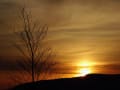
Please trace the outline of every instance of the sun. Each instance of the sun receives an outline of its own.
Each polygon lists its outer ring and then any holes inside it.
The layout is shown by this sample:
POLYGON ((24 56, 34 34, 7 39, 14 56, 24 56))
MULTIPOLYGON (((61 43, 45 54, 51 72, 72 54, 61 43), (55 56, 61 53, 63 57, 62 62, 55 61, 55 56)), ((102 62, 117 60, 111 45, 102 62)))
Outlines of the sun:
POLYGON ((84 61, 83 61, 79 63, 77 63, 77 65, 79 68, 77 70, 77 74, 78 72, 77 76, 83 77, 91 73, 93 73, 93 69, 94 63, 86 60, 84 61))
POLYGON ((82 70, 81 68, 79 72, 80 74, 78 75, 82 77, 87 75, 91 73, 91 69, 89 68, 82 68, 82 70))

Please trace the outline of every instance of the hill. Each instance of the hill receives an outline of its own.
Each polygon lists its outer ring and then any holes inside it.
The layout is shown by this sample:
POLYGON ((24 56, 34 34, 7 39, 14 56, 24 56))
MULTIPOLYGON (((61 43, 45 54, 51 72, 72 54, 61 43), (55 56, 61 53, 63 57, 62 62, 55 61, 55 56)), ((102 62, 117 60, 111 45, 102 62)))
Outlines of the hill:
POLYGON ((120 90, 120 75, 112 75, 96 74, 91 74, 89 75, 85 76, 87 77, 83 77, 67 78, 63 79, 47 80, 40 81, 33 83, 29 83, 22 85, 17 86, 12 89, 13 90, 112 90, 110 89, 115 90, 120 90))

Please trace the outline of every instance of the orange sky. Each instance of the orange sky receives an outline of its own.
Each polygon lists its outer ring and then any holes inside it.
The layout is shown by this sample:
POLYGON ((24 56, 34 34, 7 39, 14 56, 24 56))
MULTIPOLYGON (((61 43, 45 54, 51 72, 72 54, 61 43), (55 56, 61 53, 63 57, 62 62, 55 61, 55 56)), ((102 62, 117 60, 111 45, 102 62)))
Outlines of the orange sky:
MULTIPOLYGON (((34 19, 39 21, 43 24, 47 24, 49 28, 49 30, 48 35, 46 39, 46 43, 49 43, 50 47, 51 45, 56 52, 57 50, 57 56, 60 57, 56 60, 62 61, 64 64, 61 68, 61 73, 65 73, 78 75, 81 68, 83 68, 80 62, 85 61, 89 62, 89 68, 91 68, 91 73, 106 73, 113 74, 120 73, 120 39, 120 14, 119 10, 120 6, 120 1, 118 0, 25 0, 27 1, 21 0, 0 0, 0 42, 1 40, 0 47, 0 58, 1 56, 0 70, 9 70, 11 66, 14 64, 14 61, 9 61, 12 59, 17 58, 18 55, 16 50, 15 49, 11 44, 11 43, 14 38, 12 31, 12 26, 15 25, 18 29, 19 31, 19 22, 20 22, 18 18, 19 12, 19 8, 24 6, 24 3, 31 11, 34 19)), ((12 70, 14 67, 11 68, 12 70)))

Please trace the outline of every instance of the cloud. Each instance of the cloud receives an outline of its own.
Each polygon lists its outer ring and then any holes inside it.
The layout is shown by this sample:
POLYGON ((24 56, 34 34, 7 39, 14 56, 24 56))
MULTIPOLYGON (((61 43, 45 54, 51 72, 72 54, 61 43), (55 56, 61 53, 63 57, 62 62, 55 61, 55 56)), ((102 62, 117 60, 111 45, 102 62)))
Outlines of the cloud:
POLYGON ((118 74, 120 69, 120 64, 119 63, 117 64, 112 64, 100 65, 96 66, 98 65, 94 66, 96 72, 98 73, 102 73, 105 74, 103 73, 107 74, 105 73, 110 74, 118 74))
POLYGON ((37 0, 35 1, 42 2, 52 4, 59 4, 65 2, 65 0, 37 0))
MULTIPOLYGON (((94 55, 93 56, 98 54, 99 52, 105 60, 107 55, 111 56, 108 53, 108 51, 116 52, 117 48, 119 50, 118 46, 116 49, 116 45, 120 45, 119 40, 120 42, 120 24, 119 26, 120 20, 120 12, 118 12, 120 7, 120 1, 118 0, 30 0, 28 7, 29 5, 30 7, 34 17, 32 17, 38 19, 36 20, 41 20, 42 23, 47 23, 50 29, 48 38, 48 42, 54 46, 56 48, 62 52, 67 56, 76 55, 74 56, 79 56, 78 52, 79 53, 82 53, 86 55, 86 50, 90 50, 91 53, 87 53, 88 55, 94 53, 94 55)), ((0 46, 2 49, 1 53, 3 53, 3 49, 5 52, 10 42, 9 38, 13 39, 7 34, 10 34, 10 23, 14 24, 17 17, 16 7, 22 7, 20 6, 24 4, 19 0, 10 0, 12 1, 6 0, 7 1, 1 0, 0 3, 0 15, 1 13, 0 20, 0 30, 1 28, 0 35, 0 41, 3 42, 0 46)), ((9 48, 8 52, 11 52, 11 49, 9 48)), ((112 54, 113 58, 116 55, 112 54)), ((119 56, 116 57, 119 58, 119 56)), ((107 58, 110 59, 110 58, 111 57, 107 58)))
POLYGON ((7 71, 12 70, 16 70, 16 67, 14 66, 16 66, 14 61, 9 59, 2 56, 0 56, 0 71, 7 71))

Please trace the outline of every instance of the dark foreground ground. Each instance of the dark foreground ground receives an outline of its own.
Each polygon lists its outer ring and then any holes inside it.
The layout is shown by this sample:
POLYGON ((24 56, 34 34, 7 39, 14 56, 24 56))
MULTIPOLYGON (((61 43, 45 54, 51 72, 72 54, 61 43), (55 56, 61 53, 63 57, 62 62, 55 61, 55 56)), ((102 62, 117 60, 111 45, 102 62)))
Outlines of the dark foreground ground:
POLYGON ((96 74, 93 74, 89 75, 85 76, 87 77, 82 77, 70 78, 62 79, 50 80, 40 81, 33 83, 29 83, 22 85, 17 86, 12 89, 13 90, 120 90, 120 75, 110 75, 96 74))

